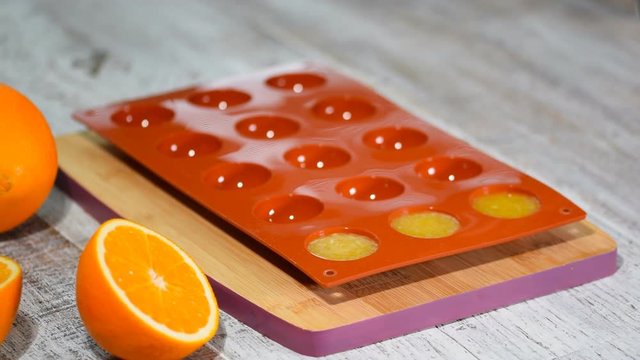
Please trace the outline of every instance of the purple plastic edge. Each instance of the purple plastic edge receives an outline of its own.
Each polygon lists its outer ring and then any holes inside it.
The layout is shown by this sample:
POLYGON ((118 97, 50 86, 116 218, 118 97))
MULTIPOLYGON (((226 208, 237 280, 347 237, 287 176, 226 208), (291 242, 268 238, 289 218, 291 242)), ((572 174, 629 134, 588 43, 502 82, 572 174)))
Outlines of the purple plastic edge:
MULTIPOLYGON (((221 309, 264 335, 286 347, 301 354, 312 356, 323 356, 371 344, 383 340, 414 332, 474 315, 579 285, 611 275, 616 272, 617 250, 593 257, 475 290, 339 327, 320 331, 311 331, 300 328, 268 312, 209 277, 210 282, 215 293, 221 309)), ((103 222, 118 215, 61 170, 56 181, 56 186, 65 192, 98 221, 103 222)))

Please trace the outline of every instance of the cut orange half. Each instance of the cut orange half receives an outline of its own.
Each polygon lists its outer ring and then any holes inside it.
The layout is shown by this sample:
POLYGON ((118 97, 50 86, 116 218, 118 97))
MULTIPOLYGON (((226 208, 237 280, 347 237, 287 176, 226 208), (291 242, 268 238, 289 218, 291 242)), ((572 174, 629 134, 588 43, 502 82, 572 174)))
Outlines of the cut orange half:
POLYGON ((77 274, 77 304, 82 319, 91 336, 106 350, 119 357, 129 359, 174 359, 184 357, 197 349, 213 337, 218 327, 219 312, 216 300, 206 277, 191 258, 175 244, 162 236, 142 226, 123 219, 113 219, 102 224, 87 244, 80 258, 77 274))
POLYGON ((8 257, 0 256, 0 342, 1 344, 10 331, 12 324, 17 312, 20 300, 22 283, 22 273, 20 265, 16 262, 8 257))

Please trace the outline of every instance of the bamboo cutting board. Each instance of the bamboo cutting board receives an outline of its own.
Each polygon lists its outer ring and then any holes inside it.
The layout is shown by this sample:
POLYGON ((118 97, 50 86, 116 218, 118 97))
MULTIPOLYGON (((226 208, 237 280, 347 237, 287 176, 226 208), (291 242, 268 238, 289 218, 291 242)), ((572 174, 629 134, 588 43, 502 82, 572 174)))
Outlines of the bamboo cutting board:
POLYGON ((59 161, 62 172, 57 184, 101 221, 111 217, 120 216, 145 225, 173 240, 194 257, 209 277, 222 309, 274 340, 300 353, 316 356, 330 354, 419 330, 571 287, 610 275, 616 271, 616 244, 609 236, 586 220, 500 245, 423 263, 387 272, 328 289, 320 288, 303 274, 268 249, 177 192, 152 174, 97 137, 88 133, 65 135, 57 139, 59 161))

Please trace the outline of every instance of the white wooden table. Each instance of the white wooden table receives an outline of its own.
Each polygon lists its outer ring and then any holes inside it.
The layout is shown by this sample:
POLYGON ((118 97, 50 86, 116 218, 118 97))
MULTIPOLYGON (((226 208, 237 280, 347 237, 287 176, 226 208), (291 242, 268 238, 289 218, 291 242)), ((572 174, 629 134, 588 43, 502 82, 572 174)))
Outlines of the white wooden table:
MULTIPOLYGON (((431 114, 434 124, 555 187, 584 208, 592 221, 615 237, 619 245, 619 271, 610 278, 457 322, 333 356, 333 358, 512 359, 640 358, 640 75, 640 27, 631 0, 459 1, 352 2, 288 1, 70 1, 0 0, 0 80, 26 93, 42 109, 56 135, 83 129, 69 117, 76 109, 304 59, 320 60, 354 75, 419 115, 431 114)), ((16 327, 0 350, 0 358, 103 358, 108 356, 94 344, 83 329, 74 304, 74 276, 78 253, 98 223, 56 189, 36 218, 13 233, 0 235, 0 252, 21 258, 27 277, 16 327)), ((298 356, 223 313, 220 333, 192 358, 294 358, 298 356)))

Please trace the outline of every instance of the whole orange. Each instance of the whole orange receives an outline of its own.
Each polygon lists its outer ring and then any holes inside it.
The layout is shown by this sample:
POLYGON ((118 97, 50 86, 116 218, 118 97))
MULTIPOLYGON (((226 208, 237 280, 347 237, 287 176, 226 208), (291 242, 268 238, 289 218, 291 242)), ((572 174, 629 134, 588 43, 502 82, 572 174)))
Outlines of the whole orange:
POLYGON ((52 134, 46 121, 42 114, 32 102, 16 90, 4 84, 0 84, 0 232, 7 231, 19 225, 35 213, 45 200, 53 185, 57 170, 57 158, 55 144, 52 134))

